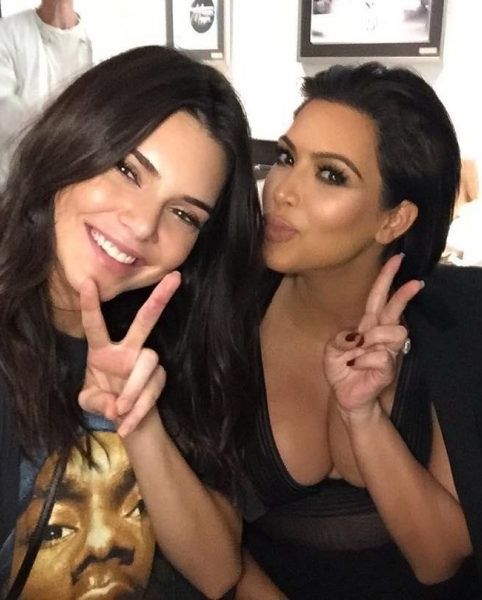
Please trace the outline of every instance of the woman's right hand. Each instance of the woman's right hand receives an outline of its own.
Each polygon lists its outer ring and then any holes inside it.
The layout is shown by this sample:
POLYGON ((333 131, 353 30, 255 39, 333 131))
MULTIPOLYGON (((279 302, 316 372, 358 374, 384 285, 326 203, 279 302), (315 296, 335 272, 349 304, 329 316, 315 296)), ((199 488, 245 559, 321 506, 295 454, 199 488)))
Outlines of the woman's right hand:
POLYGON ((400 324, 402 314, 410 300, 423 288, 423 281, 411 280, 399 288, 391 297, 389 296, 393 281, 404 255, 395 255, 387 261, 374 283, 368 297, 364 314, 360 321, 356 331, 342 331, 326 345, 324 362, 325 374, 335 394, 338 407, 343 417, 364 416, 371 413, 372 409, 378 405, 378 398, 381 392, 394 381, 397 373, 397 357, 406 342, 408 335, 406 328, 400 324))
POLYGON ((166 306, 180 284, 180 273, 172 272, 163 278, 137 313, 124 339, 119 342, 111 342, 101 310, 97 286, 91 278, 87 280, 81 285, 80 298, 83 325, 88 344, 88 351, 85 380, 83 388, 79 395, 79 403, 84 410, 102 415, 116 423, 118 434, 124 437, 134 430, 156 403, 165 385, 165 371, 159 363, 159 358, 153 350, 143 347, 146 340, 166 306))

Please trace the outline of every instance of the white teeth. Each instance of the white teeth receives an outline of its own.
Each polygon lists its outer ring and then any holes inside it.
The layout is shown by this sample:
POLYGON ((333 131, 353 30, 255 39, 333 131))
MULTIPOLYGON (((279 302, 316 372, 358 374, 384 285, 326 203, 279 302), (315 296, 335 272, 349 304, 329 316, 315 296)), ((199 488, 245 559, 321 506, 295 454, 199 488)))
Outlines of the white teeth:
POLYGON ((126 264, 132 264, 136 260, 135 257, 128 255, 121 251, 110 241, 105 239, 105 237, 99 232, 94 229, 91 229, 91 233, 92 237, 99 247, 100 247, 112 258, 121 263, 126 264))

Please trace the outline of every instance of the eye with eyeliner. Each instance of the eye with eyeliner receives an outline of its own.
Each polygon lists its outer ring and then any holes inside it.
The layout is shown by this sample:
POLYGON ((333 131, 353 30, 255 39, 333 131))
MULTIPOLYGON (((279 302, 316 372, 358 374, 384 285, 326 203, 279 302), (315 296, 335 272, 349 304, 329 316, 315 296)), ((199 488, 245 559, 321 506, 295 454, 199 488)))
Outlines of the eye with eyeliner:
POLYGON ((116 163, 116 169, 126 178, 130 180, 134 183, 139 187, 141 182, 139 173, 136 167, 130 163, 127 159, 122 159, 116 163))
POLYGON ((290 151, 286 148, 280 145, 278 145, 276 149, 276 164, 283 166, 292 166, 294 163, 294 159, 290 151))
POLYGON ((316 170, 316 175, 318 179, 325 183, 329 185, 338 186, 343 186, 347 181, 347 176, 343 170, 330 164, 324 164, 318 166, 316 170))
POLYGON ((182 222, 191 227, 197 230, 201 230, 203 224, 196 214, 193 212, 188 211, 184 209, 178 208, 172 208, 171 210, 173 214, 179 218, 182 222))

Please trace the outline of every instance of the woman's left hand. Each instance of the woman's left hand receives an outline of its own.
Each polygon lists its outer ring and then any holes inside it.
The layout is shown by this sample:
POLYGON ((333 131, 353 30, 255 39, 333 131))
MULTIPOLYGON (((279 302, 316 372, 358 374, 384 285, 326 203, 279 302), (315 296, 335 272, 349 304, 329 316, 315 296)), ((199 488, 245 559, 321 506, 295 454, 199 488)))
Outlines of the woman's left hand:
POLYGON ((102 415, 116 423, 119 435, 125 436, 136 428, 140 422, 156 403, 165 385, 165 372, 155 351, 151 349, 143 347, 146 340, 170 299, 180 285, 180 273, 172 272, 163 278, 137 313, 124 339, 119 342, 111 342, 101 310, 97 286, 91 278, 87 280, 81 285, 80 298, 82 321, 88 344, 88 353, 84 386, 79 396, 79 403, 84 410, 102 415))
POLYGON ((374 283, 367 300, 365 311, 356 331, 343 331, 326 345, 324 362, 325 374, 335 394, 338 406, 343 416, 369 415, 378 402, 378 396, 395 379, 397 372, 397 356, 404 346, 408 336, 407 329, 400 324, 401 316, 408 303, 423 287, 423 281, 412 280, 403 285, 389 298, 392 283, 403 259, 403 255, 395 255, 387 261, 374 283))

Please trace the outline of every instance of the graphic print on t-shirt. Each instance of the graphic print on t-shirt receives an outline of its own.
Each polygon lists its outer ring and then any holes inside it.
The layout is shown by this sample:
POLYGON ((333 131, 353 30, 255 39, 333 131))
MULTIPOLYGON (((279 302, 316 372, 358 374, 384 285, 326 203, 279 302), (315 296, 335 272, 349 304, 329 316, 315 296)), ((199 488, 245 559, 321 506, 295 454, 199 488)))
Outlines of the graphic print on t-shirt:
MULTIPOLYGON (((58 486, 51 516, 43 532, 41 545, 21 597, 25 600, 50 600, 55 597, 64 600, 128 600, 142 598, 152 569, 155 542, 150 523, 122 442, 116 432, 100 431, 91 436, 93 464, 91 467, 76 448, 72 451, 62 479, 58 486)), ((36 477, 30 501, 17 521, 11 573, 13 578, 20 566, 41 511, 50 483, 57 459, 55 454, 47 458, 36 477)))

